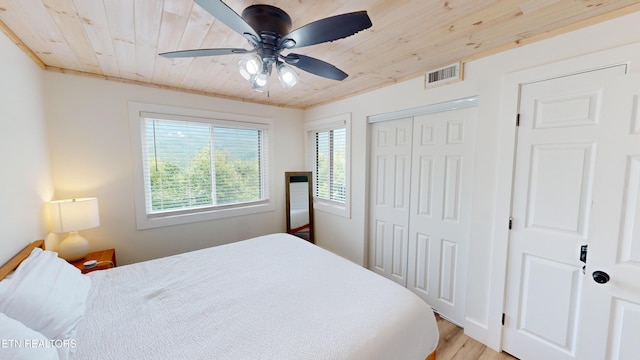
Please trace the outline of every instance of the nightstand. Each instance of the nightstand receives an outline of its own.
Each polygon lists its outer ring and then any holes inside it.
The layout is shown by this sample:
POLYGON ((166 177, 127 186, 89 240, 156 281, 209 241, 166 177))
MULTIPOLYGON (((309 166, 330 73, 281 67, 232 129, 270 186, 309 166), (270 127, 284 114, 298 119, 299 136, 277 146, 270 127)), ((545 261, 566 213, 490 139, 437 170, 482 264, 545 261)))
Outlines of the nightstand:
POLYGON ((97 270, 101 270, 111 268, 116 266, 116 262, 115 249, 109 249, 105 250, 88 253, 84 258, 71 262, 71 264, 81 270, 83 274, 97 270), (89 260, 95 260, 99 263, 95 267, 86 269, 83 265, 84 261, 85 262, 89 260))

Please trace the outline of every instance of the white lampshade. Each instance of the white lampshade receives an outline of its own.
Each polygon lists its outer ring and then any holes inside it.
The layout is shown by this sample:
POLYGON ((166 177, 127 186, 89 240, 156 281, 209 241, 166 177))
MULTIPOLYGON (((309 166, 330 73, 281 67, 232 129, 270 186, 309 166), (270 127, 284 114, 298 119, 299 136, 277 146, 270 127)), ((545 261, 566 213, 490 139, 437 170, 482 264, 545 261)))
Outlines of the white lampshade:
POLYGON ((256 75, 252 82, 252 86, 256 91, 261 92, 265 92, 269 90, 269 75, 271 75, 267 72, 263 72, 256 75))
POLYGON ((297 72, 290 66, 280 62, 277 66, 278 77, 280 81, 283 88, 290 88, 296 85, 299 79, 297 72))
POLYGON ((238 63, 238 68, 240 73, 242 77, 249 81, 250 81, 259 73, 263 66, 262 59, 256 54, 248 54, 241 58, 238 63))
POLYGON ((99 219, 98 200, 95 198, 80 198, 74 199, 52 201, 48 203, 51 226, 51 231, 57 233, 70 232, 69 236, 60 243, 58 249, 59 256, 67 260, 71 261, 79 259, 85 256, 89 251, 89 244, 86 239, 78 235, 77 231, 93 228, 99 226, 99 219))

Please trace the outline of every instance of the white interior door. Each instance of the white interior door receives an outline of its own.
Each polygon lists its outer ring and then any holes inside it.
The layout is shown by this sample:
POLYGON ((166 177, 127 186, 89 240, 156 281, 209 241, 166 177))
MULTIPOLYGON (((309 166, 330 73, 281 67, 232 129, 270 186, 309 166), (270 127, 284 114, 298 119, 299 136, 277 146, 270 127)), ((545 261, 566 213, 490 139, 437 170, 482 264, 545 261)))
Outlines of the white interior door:
POLYGON ((406 287, 407 255, 407 247, 409 220, 409 201, 411 162, 412 118, 383 122, 373 124, 371 129, 370 178, 370 209, 369 213, 370 221, 370 252, 369 265, 372 270, 397 282, 406 287))
MULTIPOLYGON (((602 130, 596 163, 596 172, 594 180, 593 202, 585 280, 580 312, 580 316, 584 321, 578 340, 578 359, 640 359, 640 103, 640 74, 633 74, 606 84, 603 96, 603 113, 602 124, 606 124, 606 132, 602 130), (594 276, 598 270, 610 277, 606 283, 596 283, 594 276)), ((603 273, 600 282, 606 279, 603 273)))
POLYGON ((585 326, 591 325, 589 317, 580 316, 581 301, 585 300, 584 289, 592 286, 590 278, 583 274, 579 256, 581 246, 587 244, 593 247, 598 240, 591 236, 592 222, 599 221, 591 215, 595 180, 603 160, 599 155, 610 143, 602 134, 609 130, 612 121, 602 110, 610 108, 602 103, 610 89, 605 87, 607 80, 624 74, 625 68, 621 66, 524 85, 521 89, 520 112, 512 208, 513 226, 510 237, 503 345, 504 350, 522 359, 582 359, 579 354, 598 351, 596 344, 585 344, 579 339, 585 326), (587 349, 579 349, 578 343, 586 345, 587 349))
POLYGON ((424 299, 443 316, 460 325, 464 324, 467 262, 469 245, 474 144, 477 108, 464 109, 419 116, 414 117, 413 135, 412 176, 409 229, 408 287, 424 299))

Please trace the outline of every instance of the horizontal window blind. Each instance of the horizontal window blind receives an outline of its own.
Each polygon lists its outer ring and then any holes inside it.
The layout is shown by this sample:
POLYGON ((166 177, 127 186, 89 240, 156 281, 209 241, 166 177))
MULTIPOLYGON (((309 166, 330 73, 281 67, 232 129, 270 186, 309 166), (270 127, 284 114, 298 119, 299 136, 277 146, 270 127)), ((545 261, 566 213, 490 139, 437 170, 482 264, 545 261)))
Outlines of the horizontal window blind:
POLYGON ((316 167, 315 176, 314 195, 319 198, 344 203, 346 202, 346 128, 342 127, 324 131, 317 131, 315 134, 315 163, 316 167))
POLYGON ((234 127, 225 122, 221 126, 214 123, 143 117, 142 126, 143 169, 145 181, 146 214, 157 214, 161 213, 250 203, 265 200, 268 195, 265 190, 267 177, 266 130, 259 128, 251 128, 246 126, 234 127))

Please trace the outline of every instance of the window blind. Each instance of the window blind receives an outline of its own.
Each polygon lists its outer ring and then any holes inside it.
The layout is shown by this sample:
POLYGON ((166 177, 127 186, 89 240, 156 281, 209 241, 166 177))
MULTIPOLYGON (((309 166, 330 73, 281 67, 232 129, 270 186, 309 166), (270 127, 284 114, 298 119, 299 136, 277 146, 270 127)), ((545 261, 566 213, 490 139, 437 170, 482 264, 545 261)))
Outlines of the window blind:
POLYGON ((265 143, 266 131, 260 128, 240 127, 229 126, 228 121, 221 126, 214 123, 143 117, 142 124, 143 169, 145 180, 145 193, 147 214, 155 214, 170 211, 197 209, 220 206, 229 206, 264 200, 268 195, 266 191, 266 148, 265 143))
POLYGON ((342 127, 324 131, 317 131, 315 134, 315 163, 316 167, 315 176, 315 196, 319 198, 344 203, 346 202, 346 128, 342 127))

